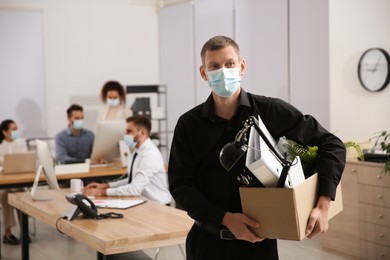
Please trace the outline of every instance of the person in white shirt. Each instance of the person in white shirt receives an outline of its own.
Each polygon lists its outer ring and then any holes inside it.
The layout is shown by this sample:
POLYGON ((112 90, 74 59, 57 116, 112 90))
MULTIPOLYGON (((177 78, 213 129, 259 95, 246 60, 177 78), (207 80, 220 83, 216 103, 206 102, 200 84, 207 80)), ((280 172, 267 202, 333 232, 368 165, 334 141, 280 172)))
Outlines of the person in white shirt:
MULTIPOLYGON (((3 166, 4 160, 4 154, 8 153, 12 153, 27 152, 27 145, 25 140, 19 138, 18 128, 15 122, 11 118, 3 121, 0 125, 0 166, 3 166)), ((9 190, 1 189, 0 192, 0 202, 2 206, 3 220, 4 230, 3 243, 12 245, 16 245, 20 244, 20 240, 12 234, 11 229, 16 223, 14 213, 14 208, 8 204, 8 194, 9 190)))
POLYGON ((101 96, 102 102, 106 104, 105 108, 100 114, 97 121, 108 120, 118 120, 125 119, 132 115, 131 109, 126 108, 126 97, 124 88, 119 82, 115 81, 107 81, 103 86, 101 90, 101 96))
POLYGON ((128 168, 128 177, 118 181, 107 183, 98 183, 94 182, 89 184, 85 187, 84 194, 92 196, 139 196, 146 199, 158 202, 162 204, 170 204, 172 198, 168 189, 167 176, 162 156, 159 150, 149 137, 151 129, 151 121, 142 115, 136 115, 131 117, 127 118, 126 133, 124 139, 126 143, 132 150, 134 149, 128 168))

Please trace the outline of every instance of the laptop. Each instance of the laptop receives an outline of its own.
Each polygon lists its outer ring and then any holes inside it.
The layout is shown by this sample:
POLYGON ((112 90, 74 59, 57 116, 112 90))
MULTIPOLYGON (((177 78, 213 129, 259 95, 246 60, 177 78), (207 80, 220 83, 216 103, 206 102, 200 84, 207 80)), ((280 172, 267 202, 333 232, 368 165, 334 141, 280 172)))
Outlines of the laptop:
POLYGON ((4 154, 3 174, 4 173, 14 173, 31 172, 35 172, 36 168, 36 163, 37 157, 35 152, 25 152, 23 153, 8 153, 4 154))

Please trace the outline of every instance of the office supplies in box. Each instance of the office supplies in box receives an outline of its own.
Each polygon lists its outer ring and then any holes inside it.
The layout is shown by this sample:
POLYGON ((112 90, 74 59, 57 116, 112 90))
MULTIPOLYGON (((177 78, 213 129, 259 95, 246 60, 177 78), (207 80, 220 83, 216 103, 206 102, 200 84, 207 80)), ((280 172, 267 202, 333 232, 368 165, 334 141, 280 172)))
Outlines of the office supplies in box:
MULTIPOLYGON (((248 148, 245 164, 252 174, 266 187, 276 187, 282 171, 283 167, 279 159, 274 154, 263 139, 260 136, 257 132, 254 127, 251 127, 248 143, 248 148)), ((287 176, 286 181, 284 186, 287 188, 292 188, 297 186, 301 183, 305 181, 304 173, 299 156, 297 156, 292 163, 287 176)), ((271 135, 259 116, 255 122, 273 147, 281 154, 286 153, 277 144, 277 143, 271 135)))
MULTIPOLYGON (((305 230, 311 210, 315 207, 317 200, 317 184, 318 174, 315 174, 309 178, 295 188, 276 188, 244 187, 240 187, 240 194, 243 213, 250 218, 256 221, 261 225, 257 228, 250 228, 259 237, 284 239, 289 240, 295 240, 299 241, 305 239, 305 230)), ((343 210, 342 200, 341 185, 338 185, 335 201, 331 201, 328 217, 329 220, 343 210)))

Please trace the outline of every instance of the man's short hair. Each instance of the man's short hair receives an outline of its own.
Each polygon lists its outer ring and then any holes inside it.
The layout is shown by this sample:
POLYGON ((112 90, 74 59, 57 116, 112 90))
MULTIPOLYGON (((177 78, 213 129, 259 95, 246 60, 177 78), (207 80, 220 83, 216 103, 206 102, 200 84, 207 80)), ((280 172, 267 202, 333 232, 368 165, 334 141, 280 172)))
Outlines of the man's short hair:
POLYGON ((230 38, 225 36, 220 35, 211 38, 204 44, 201 50, 201 55, 202 63, 204 66, 206 50, 207 51, 212 51, 221 49, 230 46, 232 46, 240 59, 240 50, 238 45, 234 40, 230 38))
POLYGON ((135 115, 128 117, 126 120, 127 123, 133 122, 137 127, 143 127, 147 130, 147 134, 150 135, 151 129, 151 121, 146 117, 142 115, 135 115))
POLYGON ((82 106, 76 104, 72 104, 67 110, 67 115, 69 119, 72 115, 72 112, 75 111, 79 111, 83 112, 83 107, 80 107, 82 106))

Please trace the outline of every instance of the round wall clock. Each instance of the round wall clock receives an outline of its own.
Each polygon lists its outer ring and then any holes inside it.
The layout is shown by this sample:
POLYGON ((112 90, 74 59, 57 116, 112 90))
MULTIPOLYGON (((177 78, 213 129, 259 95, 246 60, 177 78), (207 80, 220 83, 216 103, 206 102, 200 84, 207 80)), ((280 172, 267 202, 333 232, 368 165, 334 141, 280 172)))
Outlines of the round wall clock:
POLYGON ((371 48, 364 52, 359 61, 358 70, 358 75, 360 82, 365 89, 372 92, 377 92, 382 90, 389 84, 390 80, 390 57, 388 53, 384 49, 378 48, 371 48))

